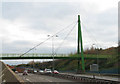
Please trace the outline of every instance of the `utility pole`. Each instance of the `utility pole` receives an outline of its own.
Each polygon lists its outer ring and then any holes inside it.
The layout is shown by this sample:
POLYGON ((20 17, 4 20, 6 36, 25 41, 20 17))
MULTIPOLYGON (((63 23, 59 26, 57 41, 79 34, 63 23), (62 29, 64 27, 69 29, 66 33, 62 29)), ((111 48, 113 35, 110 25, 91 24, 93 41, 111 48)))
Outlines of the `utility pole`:
MULTIPOLYGON (((84 57, 83 50, 82 35, 81 28, 80 15, 78 15, 78 45, 77 54, 80 55, 80 47, 81 45, 81 56, 82 68, 82 72, 85 72, 84 57), (80 43, 81 43, 82 44, 80 44, 80 43)), ((80 70, 80 57, 78 60, 78 73, 80 70)))
POLYGON ((53 65, 52 69, 54 73, 54 45, 53 40, 54 42, 54 35, 52 38, 52 52, 53 60, 52 67, 53 65))

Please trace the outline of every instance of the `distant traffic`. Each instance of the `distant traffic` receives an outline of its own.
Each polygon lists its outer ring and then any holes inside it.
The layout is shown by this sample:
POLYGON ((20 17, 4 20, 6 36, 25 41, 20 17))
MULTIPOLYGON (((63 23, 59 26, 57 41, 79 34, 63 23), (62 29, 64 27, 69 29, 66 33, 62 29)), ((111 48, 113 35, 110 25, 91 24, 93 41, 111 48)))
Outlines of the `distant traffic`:
MULTIPOLYGON (((22 73, 23 73, 23 75, 28 75, 28 73, 33 73, 36 74, 37 72, 38 74, 44 75, 44 74, 59 74, 59 71, 56 70, 54 70, 53 71, 51 69, 47 69, 47 68, 43 70, 33 70, 31 71, 31 70, 27 70, 26 68, 22 73)), ((16 74, 18 74, 19 73, 18 71, 15 71, 16 74)), ((20 73, 21 73, 21 72, 20 73)))

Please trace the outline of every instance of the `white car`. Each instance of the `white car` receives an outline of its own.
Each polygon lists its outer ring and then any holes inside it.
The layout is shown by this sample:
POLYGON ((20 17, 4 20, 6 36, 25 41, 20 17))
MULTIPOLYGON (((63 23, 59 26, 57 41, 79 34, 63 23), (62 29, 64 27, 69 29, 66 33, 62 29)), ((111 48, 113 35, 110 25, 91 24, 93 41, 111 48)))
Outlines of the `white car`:
POLYGON ((34 70, 34 73, 37 73, 37 70, 34 70))
POLYGON ((18 71, 15 71, 16 74, 18 74, 18 71))
POLYGON ((45 69, 44 72, 46 74, 51 74, 52 73, 51 69, 45 69))
POLYGON ((23 73, 23 75, 28 75, 28 71, 26 69, 23 73))
POLYGON ((44 71, 43 70, 39 70, 40 75, 41 74, 44 74, 44 71))

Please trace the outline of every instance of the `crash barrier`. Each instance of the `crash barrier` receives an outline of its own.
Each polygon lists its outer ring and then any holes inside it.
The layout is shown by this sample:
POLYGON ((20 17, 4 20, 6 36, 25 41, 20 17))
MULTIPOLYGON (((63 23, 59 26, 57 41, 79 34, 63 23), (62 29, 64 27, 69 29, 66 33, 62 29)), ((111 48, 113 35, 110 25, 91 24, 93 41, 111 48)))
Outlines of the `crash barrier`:
POLYGON ((120 82, 116 81, 109 80, 101 79, 92 78, 79 76, 75 76, 67 74, 44 74, 46 75, 60 78, 72 80, 78 82, 82 82, 84 84, 85 83, 89 84, 90 83, 94 84, 92 83, 99 84, 120 84, 120 82))
POLYGON ((1 72, 0 75, 0 80, 1 78, 0 84, 10 83, 13 84, 11 83, 15 84, 13 83, 18 84, 23 84, 23 82, 20 78, 19 80, 19 76, 18 78, 16 75, 7 65, 0 61, 0 66, 1 64, 0 69, 1 67, 0 72, 1 72))

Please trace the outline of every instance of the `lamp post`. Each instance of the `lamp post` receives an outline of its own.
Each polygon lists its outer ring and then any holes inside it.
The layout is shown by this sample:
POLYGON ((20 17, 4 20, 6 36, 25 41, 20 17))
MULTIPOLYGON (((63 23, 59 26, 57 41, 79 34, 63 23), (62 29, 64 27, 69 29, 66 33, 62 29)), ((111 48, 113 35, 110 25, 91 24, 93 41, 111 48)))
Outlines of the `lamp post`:
MULTIPOLYGON (((34 72, 34 67, 35 69, 34 65, 34 57, 33 59, 33 74, 34 72)), ((35 52, 36 48, 35 48, 33 53, 33 57, 35 56, 35 52)))
POLYGON ((52 69, 54 72, 54 37, 58 37, 58 35, 53 35, 53 36, 49 35, 47 36, 50 37, 51 36, 52 38, 52 50, 53 62, 52 67, 53 65, 52 69))

